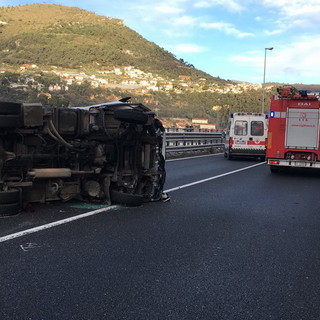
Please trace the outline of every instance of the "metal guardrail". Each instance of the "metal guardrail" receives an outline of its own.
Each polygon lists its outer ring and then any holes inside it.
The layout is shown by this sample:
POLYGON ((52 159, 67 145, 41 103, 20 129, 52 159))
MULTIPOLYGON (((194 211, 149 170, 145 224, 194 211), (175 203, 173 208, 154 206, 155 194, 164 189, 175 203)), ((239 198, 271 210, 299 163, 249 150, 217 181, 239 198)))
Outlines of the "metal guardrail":
POLYGON ((193 151, 197 150, 202 151, 206 149, 217 148, 222 147, 223 145, 222 137, 222 133, 213 132, 165 132, 163 136, 163 143, 165 154, 172 152, 178 152, 193 151))

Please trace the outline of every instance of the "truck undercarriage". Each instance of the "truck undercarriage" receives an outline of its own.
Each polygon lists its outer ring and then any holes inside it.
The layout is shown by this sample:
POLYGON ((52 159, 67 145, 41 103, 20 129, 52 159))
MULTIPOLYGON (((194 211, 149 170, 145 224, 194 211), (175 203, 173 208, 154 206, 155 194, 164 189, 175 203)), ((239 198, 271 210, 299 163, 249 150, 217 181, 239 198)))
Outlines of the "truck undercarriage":
POLYGON ((39 104, 0 102, 0 216, 12 211, 16 212, 22 202, 44 202, 54 200, 68 200, 73 198, 110 204, 115 202, 130 205, 138 205, 146 201, 156 201, 161 199, 165 178, 165 162, 162 152, 162 138, 163 126, 152 111, 140 103, 130 103, 125 99, 120 101, 85 107, 67 108, 45 107, 39 104))

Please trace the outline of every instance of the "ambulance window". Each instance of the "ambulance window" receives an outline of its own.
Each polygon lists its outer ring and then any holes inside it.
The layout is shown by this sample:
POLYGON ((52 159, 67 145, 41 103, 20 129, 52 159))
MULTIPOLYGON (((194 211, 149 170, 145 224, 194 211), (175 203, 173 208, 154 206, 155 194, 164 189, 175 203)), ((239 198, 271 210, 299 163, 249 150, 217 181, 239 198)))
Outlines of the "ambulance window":
POLYGON ((247 121, 237 120, 239 121, 235 121, 234 132, 235 135, 246 136, 248 131, 248 125, 247 121))
POLYGON ((251 124, 251 135, 254 136, 263 136, 264 134, 264 123, 261 121, 252 121, 251 124))

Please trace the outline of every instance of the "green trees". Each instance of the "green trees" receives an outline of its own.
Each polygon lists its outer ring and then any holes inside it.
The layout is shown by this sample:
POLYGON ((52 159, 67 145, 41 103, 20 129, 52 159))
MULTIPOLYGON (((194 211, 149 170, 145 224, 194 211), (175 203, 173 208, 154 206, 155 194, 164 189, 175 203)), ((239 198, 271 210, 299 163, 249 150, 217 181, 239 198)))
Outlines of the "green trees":
POLYGON ((56 75, 52 73, 41 73, 41 75, 37 76, 34 77, 34 79, 38 84, 42 84, 45 88, 49 88, 50 85, 61 84, 63 84, 63 82, 58 75, 56 75))
POLYGON ((6 86, 8 85, 12 82, 14 83, 18 83, 20 79, 20 75, 19 73, 9 72, 10 71, 5 71, 5 72, 0 74, 0 80, 1 84, 6 86))
POLYGON ((9 11, 0 6, 0 14, 5 21, 10 21, 10 26, 1 26, 2 35, 0 39, 0 58, 2 62, 13 65, 31 64, 44 65, 52 65, 71 68, 89 66, 94 62, 104 67, 132 66, 167 79, 177 78, 182 75, 191 77, 194 81, 201 78, 206 78, 208 82, 226 82, 223 80, 215 78, 199 70, 195 69, 193 65, 181 59, 177 59, 174 55, 153 43, 146 40, 140 35, 123 24, 120 20, 97 16, 92 13, 76 8, 53 5, 42 4, 17 7, 12 7, 9 11))
MULTIPOLYGON (((241 94, 212 92, 213 83, 223 89, 232 82, 214 77, 197 69, 191 64, 149 41, 123 24, 121 20, 103 17, 87 11, 72 7, 44 4, 5 8, 0 6, 0 13, 2 21, 10 21, 10 24, 1 26, 0 48, 0 59, 4 66, 17 70, 24 64, 28 66, 36 64, 39 69, 24 73, 6 72, 0 75, 0 99, 6 101, 37 102, 64 107, 90 105, 118 99, 127 96, 132 96, 134 101, 141 102, 153 109, 157 108, 162 117, 205 117, 221 126, 225 125, 226 120, 231 112, 242 111, 259 112, 261 103, 261 91, 252 90, 241 94), (119 89, 93 88, 87 81, 79 85, 73 84, 65 91, 66 84, 56 75, 39 71, 50 70, 49 66, 55 66, 63 70, 71 69, 78 72, 89 69, 94 75, 101 71, 130 66, 141 70, 145 73, 151 73, 158 83, 166 84, 174 78, 173 86, 181 92, 173 91, 159 92, 136 90, 127 91, 119 89), (60 85, 61 91, 48 90, 54 85, 60 85), (213 106, 220 107, 213 110, 213 106)), ((115 83, 121 83, 122 79, 116 79, 115 83)))
MULTIPOLYGON (((0 74, 0 100, 4 101, 25 102, 40 102, 45 105, 49 105, 61 107, 86 106, 120 99, 124 97, 131 96, 133 102, 141 102, 157 112, 161 117, 175 117, 190 118, 197 117, 209 119, 209 122, 214 123, 221 129, 225 128, 228 119, 230 114, 236 112, 260 112, 261 108, 261 98, 262 94, 261 90, 251 90, 240 94, 211 92, 188 92, 178 93, 173 91, 169 92, 153 91, 142 93, 138 90, 128 90, 101 88, 93 88, 89 82, 85 81, 81 84, 73 84, 68 86, 68 90, 64 90, 62 85, 60 91, 49 91, 49 86, 55 84, 64 84, 55 74, 43 73, 34 77, 33 82, 31 74, 27 77, 19 74, 11 73, 0 74), (17 80, 22 86, 14 85, 17 80), (28 85, 20 81, 29 81, 28 85)), ((266 111, 268 106, 269 96, 275 92, 268 92, 266 95, 266 111)))

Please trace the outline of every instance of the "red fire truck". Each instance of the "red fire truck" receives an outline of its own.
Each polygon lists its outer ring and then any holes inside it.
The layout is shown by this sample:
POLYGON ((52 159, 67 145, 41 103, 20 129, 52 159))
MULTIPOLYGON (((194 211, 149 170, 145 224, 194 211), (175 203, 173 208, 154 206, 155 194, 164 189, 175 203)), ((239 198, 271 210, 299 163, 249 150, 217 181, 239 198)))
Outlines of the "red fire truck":
POLYGON ((277 172, 291 167, 316 168, 320 168, 319 124, 319 114, 320 104, 319 97, 314 94, 308 94, 306 90, 299 91, 295 88, 291 86, 284 86, 278 89, 278 94, 271 98, 270 113, 268 131, 268 140, 266 156, 271 172, 277 172))

